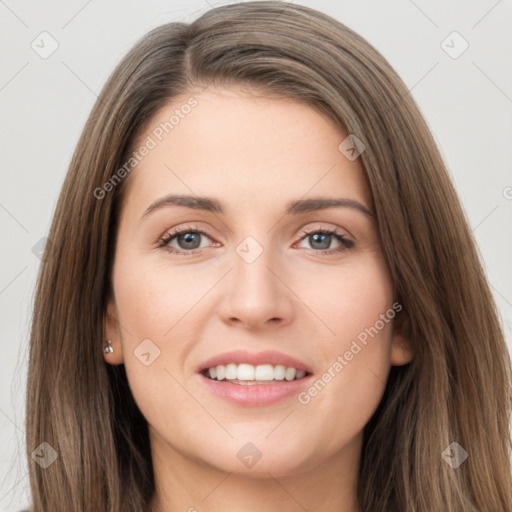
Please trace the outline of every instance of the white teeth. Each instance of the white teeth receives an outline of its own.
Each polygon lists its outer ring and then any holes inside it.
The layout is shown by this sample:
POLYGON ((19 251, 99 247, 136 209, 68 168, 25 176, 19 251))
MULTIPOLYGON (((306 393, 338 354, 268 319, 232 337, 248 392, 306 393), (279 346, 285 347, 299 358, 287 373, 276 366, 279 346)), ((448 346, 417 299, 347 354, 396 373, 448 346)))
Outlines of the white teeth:
POLYGON ((285 376, 286 368, 285 366, 281 365, 276 365, 274 368, 274 376, 275 380, 283 380, 285 376))
POLYGON ((285 375, 285 379, 288 381, 290 381, 294 379, 296 375, 296 369, 294 368, 286 368, 285 375))
POLYGON ((260 365, 256 367, 255 374, 255 380, 265 381, 269 381, 274 380, 274 369, 272 365, 260 365))
MULTIPOLYGON (((236 378, 239 380, 254 380, 255 378, 255 367, 251 365, 247 364, 239 364, 237 369, 237 373, 236 378)), ((211 368, 210 370, 210 376, 211 374, 211 368)))
POLYGON ((229 364, 224 368, 226 368, 225 377, 228 380, 232 380, 237 378, 237 365, 235 364, 229 364))
POLYGON ((250 381, 280 381, 285 380, 290 381, 300 379, 306 375, 305 371, 282 365, 275 365, 267 364, 255 366, 248 364, 237 364, 232 363, 225 365, 220 365, 209 368, 207 374, 211 379, 220 380, 227 380, 250 381))
POLYGON ((218 365, 216 368, 216 379, 218 380, 222 380, 225 378, 226 368, 226 367, 222 365, 218 365))

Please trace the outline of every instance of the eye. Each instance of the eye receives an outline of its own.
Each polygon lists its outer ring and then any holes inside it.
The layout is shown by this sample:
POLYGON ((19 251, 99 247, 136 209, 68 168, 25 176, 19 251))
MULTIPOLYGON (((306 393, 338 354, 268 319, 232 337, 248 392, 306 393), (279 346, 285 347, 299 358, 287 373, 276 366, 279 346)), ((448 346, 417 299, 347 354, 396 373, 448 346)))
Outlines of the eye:
MULTIPOLYGON (((190 225, 172 230, 161 237, 159 241, 158 247, 163 248, 172 253, 184 255, 193 255, 199 253, 205 247, 201 245, 201 238, 205 237, 211 240, 211 237, 204 231, 196 227, 190 225)), ((341 232, 336 229, 317 228, 315 229, 303 230, 299 233, 302 237, 299 241, 308 240, 311 245, 311 250, 316 253, 323 254, 331 254, 341 252, 353 247, 355 243, 350 240, 341 232), (329 248, 334 240, 340 245, 334 248, 329 248)))
POLYGON ((203 236, 211 239, 207 233, 195 227, 190 226, 187 226, 170 231, 161 237, 158 247, 165 247, 169 252, 186 255, 192 255, 201 251, 201 237, 203 236), (175 241, 178 245, 178 248, 170 244, 175 241))
POLYGON ((330 254, 342 252, 353 247, 354 246, 354 242, 350 240, 341 232, 336 229, 316 228, 317 229, 302 230, 300 234, 302 235, 301 241, 306 240, 309 242, 315 253, 324 254, 330 254), (329 248, 334 240, 339 244, 338 247, 333 248, 329 248))

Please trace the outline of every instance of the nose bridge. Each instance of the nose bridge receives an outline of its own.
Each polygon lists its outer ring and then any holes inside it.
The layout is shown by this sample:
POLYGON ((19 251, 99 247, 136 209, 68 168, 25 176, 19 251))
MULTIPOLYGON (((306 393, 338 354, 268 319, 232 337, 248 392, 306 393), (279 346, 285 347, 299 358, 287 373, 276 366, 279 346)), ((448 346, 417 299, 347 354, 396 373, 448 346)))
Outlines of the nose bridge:
POLYGON ((268 269, 272 267, 275 258, 272 253, 270 237, 266 237, 262 244, 253 235, 248 235, 235 248, 236 256, 234 259, 235 266, 233 280, 234 289, 232 291, 238 295, 250 298, 250 302, 270 301, 279 292, 276 288, 275 275, 268 269))
POLYGON ((267 236, 262 244, 253 236, 248 234, 235 248, 235 254, 233 254, 233 264, 234 268, 231 274, 227 300, 227 308, 224 312, 230 320, 235 318, 247 324, 262 324, 271 319, 278 318, 282 321, 288 319, 291 314, 291 306, 289 292, 276 275, 281 266, 272 251, 271 244, 271 237, 267 236))

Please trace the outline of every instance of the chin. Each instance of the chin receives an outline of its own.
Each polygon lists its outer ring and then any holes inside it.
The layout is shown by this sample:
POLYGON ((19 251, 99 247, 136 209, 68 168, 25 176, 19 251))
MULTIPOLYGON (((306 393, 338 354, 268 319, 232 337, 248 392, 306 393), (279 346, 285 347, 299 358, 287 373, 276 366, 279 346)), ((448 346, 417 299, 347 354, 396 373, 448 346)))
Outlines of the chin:
POLYGON ((280 477, 297 475, 312 469, 320 464, 319 451, 309 454, 304 451, 304 444, 298 439, 286 444, 283 439, 276 438, 274 443, 269 440, 263 441, 237 441, 226 444, 225 449, 219 449, 214 452, 209 451, 209 457, 204 462, 222 472, 237 474, 254 478, 269 478, 269 473, 274 477, 280 477), (232 443, 236 447, 231 449, 232 443))

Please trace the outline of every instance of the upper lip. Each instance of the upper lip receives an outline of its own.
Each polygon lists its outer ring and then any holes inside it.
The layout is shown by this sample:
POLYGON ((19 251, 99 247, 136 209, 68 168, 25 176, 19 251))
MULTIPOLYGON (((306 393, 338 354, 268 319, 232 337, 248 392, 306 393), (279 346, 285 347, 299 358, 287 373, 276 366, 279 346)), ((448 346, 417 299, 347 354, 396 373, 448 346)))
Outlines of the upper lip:
POLYGON ((215 356, 202 363, 198 369, 198 372, 220 365, 225 365, 230 363, 239 364, 245 363, 255 366, 266 364, 277 365, 282 365, 286 367, 292 367, 297 370, 301 370, 307 373, 312 373, 308 365, 286 354, 270 350, 255 352, 251 352, 244 350, 236 350, 223 353, 215 356))

